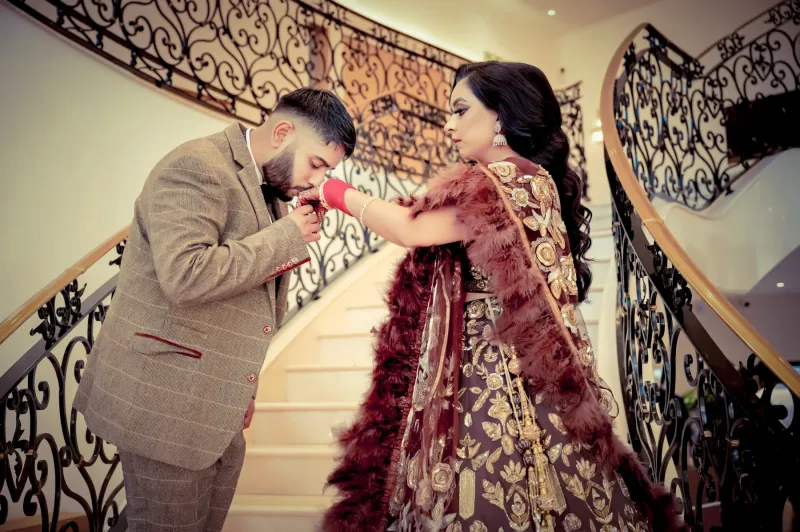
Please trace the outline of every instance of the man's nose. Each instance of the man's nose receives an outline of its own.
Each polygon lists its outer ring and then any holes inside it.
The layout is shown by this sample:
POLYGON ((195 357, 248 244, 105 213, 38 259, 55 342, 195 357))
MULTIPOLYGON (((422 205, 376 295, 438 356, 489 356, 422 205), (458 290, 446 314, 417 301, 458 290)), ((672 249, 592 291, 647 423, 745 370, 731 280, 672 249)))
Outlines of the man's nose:
POLYGON ((325 172, 323 171, 318 173, 312 174, 312 175, 309 180, 309 182, 312 186, 317 187, 324 181, 325 177, 325 172))

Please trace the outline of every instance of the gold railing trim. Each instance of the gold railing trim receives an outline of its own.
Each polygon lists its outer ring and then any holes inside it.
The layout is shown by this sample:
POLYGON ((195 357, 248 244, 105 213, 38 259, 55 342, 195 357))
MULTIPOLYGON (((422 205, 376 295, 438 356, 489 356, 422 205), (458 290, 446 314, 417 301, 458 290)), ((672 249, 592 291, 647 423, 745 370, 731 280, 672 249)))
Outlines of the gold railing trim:
POLYGON ((127 225, 107 239, 52 281, 40 290, 24 303, 6 319, 0 325, 0 345, 13 334, 19 327, 62 290, 66 286, 85 272, 119 243, 127 237, 131 226, 127 225))
POLYGON ((634 40, 648 24, 642 23, 634 29, 618 47, 606 71, 601 91, 600 114, 605 148, 622 186, 645 226, 667 257, 680 272, 688 283, 723 321, 796 396, 800 396, 800 375, 754 328, 710 281, 685 252, 659 215, 638 182, 625 153, 617 131, 613 105, 617 75, 623 63, 625 53, 634 40))

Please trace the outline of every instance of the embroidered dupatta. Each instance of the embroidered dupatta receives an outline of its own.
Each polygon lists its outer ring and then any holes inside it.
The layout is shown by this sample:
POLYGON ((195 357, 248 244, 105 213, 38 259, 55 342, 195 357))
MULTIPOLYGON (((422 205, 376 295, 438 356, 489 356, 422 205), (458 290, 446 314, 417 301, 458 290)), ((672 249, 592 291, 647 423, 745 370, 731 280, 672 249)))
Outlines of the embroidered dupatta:
MULTIPOLYGON (((541 394, 560 411, 563 424, 573 439, 589 446, 605 473, 619 472, 643 515, 656 531, 681 529, 670 495, 661 487, 650 482, 633 454, 614 437, 607 409, 611 401, 594 370, 590 344, 575 304, 574 274, 557 206, 558 194, 548 172, 525 159, 511 159, 486 168, 460 165, 434 179, 426 196, 412 204, 412 215, 444 207, 457 207, 459 220, 469 231, 469 262, 489 273, 495 293, 505 310, 496 323, 498 339, 517 350, 521 368, 533 393, 541 394), (566 247, 566 254, 557 253, 557 246, 566 247)), ((343 455, 327 482, 339 489, 336 502, 325 514, 322 526, 325 531, 383 531, 398 473, 397 468, 407 418, 414 402, 414 387, 421 357, 428 357, 426 366, 443 371, 455 371, 437 364, 450 348, 459 361, 462 310, 461 269, 465 251, 461 244, 415 249, 401 262, 387 298, 391 316, 379 327, 372 383, 354 423, 339 435, 343 455)), ((452 423, 453 409, 443 415, 435 400, 425 413, 424 424, 452 423)), ((438 375, 430 381, 441 387, 443 380, 438 375)), ((422 437, 420 445, 433 444, 422 437)))

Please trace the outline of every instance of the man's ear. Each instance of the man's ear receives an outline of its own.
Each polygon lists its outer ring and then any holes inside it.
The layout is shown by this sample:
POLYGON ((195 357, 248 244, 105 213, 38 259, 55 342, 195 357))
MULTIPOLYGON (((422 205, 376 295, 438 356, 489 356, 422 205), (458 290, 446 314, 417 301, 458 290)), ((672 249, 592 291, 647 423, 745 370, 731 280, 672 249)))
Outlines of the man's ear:
POLYGON ((286 144, 291 142, 296 131, 294 126, 289 120, 280 120, 274 125, 271 135, 271 144, 274 149, 279 149, 286 144))

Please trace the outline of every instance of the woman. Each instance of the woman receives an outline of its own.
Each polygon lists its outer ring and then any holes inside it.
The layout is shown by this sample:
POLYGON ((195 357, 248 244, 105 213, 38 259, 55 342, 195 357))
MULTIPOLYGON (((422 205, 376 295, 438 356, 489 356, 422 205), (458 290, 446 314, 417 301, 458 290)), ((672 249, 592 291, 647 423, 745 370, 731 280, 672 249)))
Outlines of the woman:
POLYGON ((614 438, 609 413, 614 401, 596 374, 590 343, 577 306, 588 294, 591 275, 586 259, 590 213, 580 202, 581 181, 568 165, 568 139, 562 131, 559 104, 543 72, 526 64, 489 62, 462 66, 457 72, 450 100, 452 115, 445 127, 467 164, 457 166, 432 181, 425 197, 404 206, 373 199, 339 180, 327 180, 318 190, 323 206, 358 216, 363 224, 391 242, 414 249, 399 267, 388 297, 391 317, 380 327, 372 385, 353 425, 340 435, 344 455, 328 480, 340 493, 323 521, 324 530, 395 531, 668 530, 679 528, 670 495, 649 482, 633 456, 614 438))

